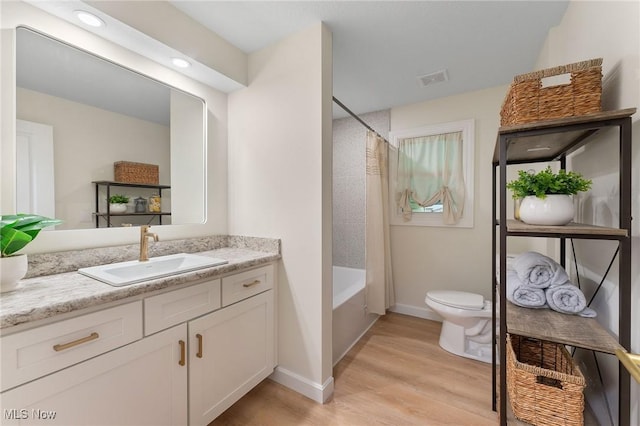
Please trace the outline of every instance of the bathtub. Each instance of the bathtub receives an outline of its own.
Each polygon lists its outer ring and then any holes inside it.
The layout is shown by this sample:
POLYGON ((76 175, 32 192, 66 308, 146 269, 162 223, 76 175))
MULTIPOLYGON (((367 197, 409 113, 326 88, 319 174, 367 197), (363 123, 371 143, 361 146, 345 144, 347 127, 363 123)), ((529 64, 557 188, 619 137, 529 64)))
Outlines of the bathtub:
POLYGON ((332 340, 333 348, 333 365, 337 364, 344 355, 351 349, 378 318, 377 314, 366 313, 365 284, 365 270, 333 266, 333 336, 332 340))

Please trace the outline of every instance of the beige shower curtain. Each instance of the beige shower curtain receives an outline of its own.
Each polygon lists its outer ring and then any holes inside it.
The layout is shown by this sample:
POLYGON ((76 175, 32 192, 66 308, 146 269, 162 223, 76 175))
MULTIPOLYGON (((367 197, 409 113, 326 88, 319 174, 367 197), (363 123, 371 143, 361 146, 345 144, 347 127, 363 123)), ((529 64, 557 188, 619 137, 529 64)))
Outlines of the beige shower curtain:
POLYGON ((390 252, 388 188, 388 147, 386 141, 370 130, 367 132, 366 149, 366 231, 365 235, 366 252, 366 286, 367 304, 369 312, 384 315, 388 307, 395 305, 395 293, 393 284, 390 252))

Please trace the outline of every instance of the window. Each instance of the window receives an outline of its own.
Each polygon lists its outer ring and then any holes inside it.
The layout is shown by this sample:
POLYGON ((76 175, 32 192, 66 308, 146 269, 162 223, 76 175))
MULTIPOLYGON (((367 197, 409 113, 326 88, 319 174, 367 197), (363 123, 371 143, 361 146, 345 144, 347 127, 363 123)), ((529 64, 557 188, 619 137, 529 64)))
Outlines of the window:
POLYGON ((390 142, 392 147, 390 157, 390 191, 391 225, 473 227, 473 204, 474 120, 466 120, 390 132, 390 142))

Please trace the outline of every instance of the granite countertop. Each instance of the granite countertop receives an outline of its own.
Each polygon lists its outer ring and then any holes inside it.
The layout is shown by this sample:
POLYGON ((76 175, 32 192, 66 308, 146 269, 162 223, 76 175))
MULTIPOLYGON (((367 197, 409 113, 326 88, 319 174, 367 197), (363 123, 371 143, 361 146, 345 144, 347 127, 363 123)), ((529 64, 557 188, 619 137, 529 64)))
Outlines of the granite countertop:
POLYGON ((136 296, 209 278, 214 278, 248 268, 272 262, 281 258, 279 251, 263 251, 250 248, 237 246, 216 248, 212 250, 197 252, 198 255, 220 258, 228 260, 227 264, 198 270, 121 287, 115 287, 80 274, 76 271, 33 277, 22 280, 19 288, 13 292, 3 293, 0 297, 0 331, 5 332, 12 327, 34 321, 50 318, 54 316, 129 298, 136 296))

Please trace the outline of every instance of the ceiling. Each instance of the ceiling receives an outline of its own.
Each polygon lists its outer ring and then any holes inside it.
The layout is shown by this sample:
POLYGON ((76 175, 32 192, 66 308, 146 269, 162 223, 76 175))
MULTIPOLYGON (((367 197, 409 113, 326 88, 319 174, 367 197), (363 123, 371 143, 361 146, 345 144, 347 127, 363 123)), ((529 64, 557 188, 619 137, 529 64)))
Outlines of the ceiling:
MULTIPOLYGON (((549 29, 559 23, 568 5, 568 1, 254 1, 172 0, 170 4, 248 54, 323 21, 333 33, 333 95, 354 112, 360 114, 511 83, 514 75, 532 71, 549 29), (446 69, 448 80, 421 86, 416 77, 446 69)), ((162 63, 173 54, 170 48, 102 14, 109 25, 98 34, 162 63)), ((46 1, 25 0, 32 4, 77 25, 73 13, 75 9, 97 10, 78 0, 46 1)), ((204 71, 191 76, 226 92, 230 92, 242 86, 210 77, 215 71, 194 61, 204 71)), ((26 63, 23 69, 45 73, 39 80, 49 82, 54 87, 64 85, 56 80, 49 64, 42 64, 43 55, 35 54, 41 64, 26 63)), ((145 110, 146 106, 134 103, 145 97, 135 96, 128 100, 131 110, 145 110)), ((334 118, 348 115, 334 103, 334 118)), ((166 120, 167 112, 157 111, 155 122, 166 120)), ((91 88, 82 89, 86 98, 91 88)), ((115 90, 99 96, 105 98, 115 90)), ((25 50, 36 52, 33 46, 25 50)), ((96 81, 107 81, 107 76, 96 81)))
MULTIPOLYGON (((333 35, 333 95, 355 113, 359 114, 511 83, 514 75, 532 71, 548 31, 559 23, 568 5, 568 1, 203 1, 173 0, 172 5, 247 53, 251 53, 321 21, 329 27, 333 35), (416 77, 446 69, 449 80, 421 87, 416 77)), ((334 116, 346 116, 342 110, 334 108, 334 116)))

